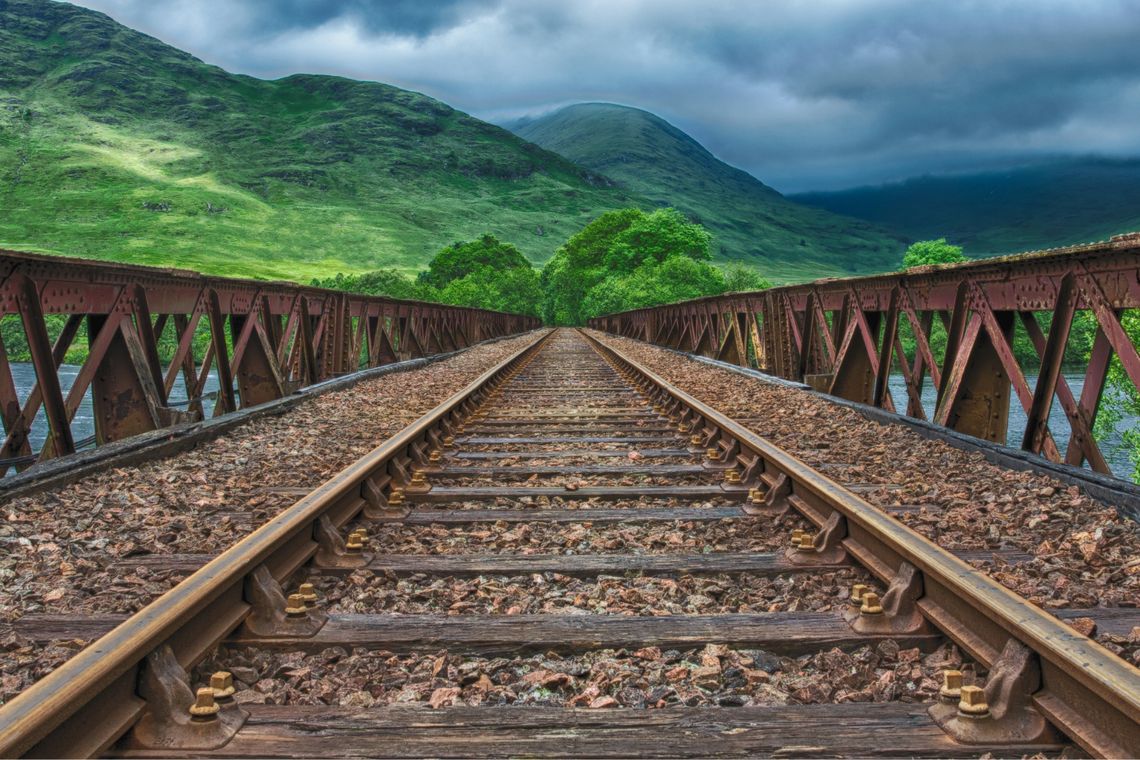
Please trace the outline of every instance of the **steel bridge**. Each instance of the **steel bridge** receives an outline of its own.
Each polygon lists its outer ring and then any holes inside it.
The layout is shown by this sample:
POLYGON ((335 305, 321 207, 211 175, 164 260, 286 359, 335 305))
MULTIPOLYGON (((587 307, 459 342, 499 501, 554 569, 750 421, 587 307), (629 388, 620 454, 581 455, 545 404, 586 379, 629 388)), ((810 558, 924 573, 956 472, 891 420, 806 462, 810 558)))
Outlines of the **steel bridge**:
POLYGON ((25 469, 36 462, 73 453, 77 447, 71 424, 89 387, 94 409, 94 443, 100 445, 180 423, 191 422, 279 399, 299 389, 362 369, 461 349, 479 341, 521 332, 539 326, 534 318, 468 308, 361 295, 287 283, 211 277, 188 271, 0 251, 0 318, 18 315, 37 383, 22 399, 17 392, 6 347, 0 336, 0 407, 6 436, 0 452, 0 470, 25 469), (60 367, 82 330, 86 332, 87 357, 66 395, 60 380, 60 367), (44 446, 33 452, 28 433, 42 407, 50 431, 44 446), (181 379, 188 401, 183 408, 169 403, 172 389, 181 379), (173 358, 163 370, 158 344, 165 339, 173 348, 173 358), (207 396, 204 388, 211 371, 216 372, 220 390, 207 396), (204 353, 195 354, 195 337, 208 339, 204 353))
POLYGON ((1020 446, 1055 461, 1112 474, 1092 432, 1112 360, 1115 355, 1134 388, 1140 388, 1140 355, 1121 324, 1122 311, 1140 307, 1140 232, 1102 242, 948 266, 933 266, 869 277, 830 279, 748 293, 736 293, 598 317, 589 325, 603 331, 754 368, 784 379, 803 382, 824 393, 927 420, 921 396, 928 377, 938 393, 931 422, 979 438, 1005 444, 1011 399, 1015 398, 1027 415, 1020 446), (1097 325, 1079 398, 1061 372, 1073 322, 1079 312, 1088 312, 1097 325), (1013 349, 1015 324, 1022 323, 1040 363, 1026 369, 1020 365, 1013 349), (1055 397, 1072 429, 1066 449, 1061 451, 1047 425, 1055 397), (907 399, 894 400, 887 379, 896 367, 905 380, 907 399), (903 334, 912 335, 916 349, 904 352, 903 334), (1047 335, 1036 316, 1051 313, 1047 335), (935 331, 945 338, 944 351, 935 351, 935 331))

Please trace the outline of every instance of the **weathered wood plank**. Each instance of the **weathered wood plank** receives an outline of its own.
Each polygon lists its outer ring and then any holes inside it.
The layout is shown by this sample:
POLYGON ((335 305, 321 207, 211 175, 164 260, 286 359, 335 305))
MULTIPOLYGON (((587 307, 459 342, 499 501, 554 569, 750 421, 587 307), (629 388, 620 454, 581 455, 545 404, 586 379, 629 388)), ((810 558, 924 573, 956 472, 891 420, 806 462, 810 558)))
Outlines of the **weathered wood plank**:
POLYGON ((645 497, 684 500, 698 500, 733 495, 734 491, 727 490, 718 485, 691 485, 684 486, 586 486, 571 490, 561 486, 522 486, 518 487, 504 486, 436 486, 426 493, 406 493, 407 500, 416 503, 446 503, 458 501, 474 501, 501 498, 519 498, 543 496, 577 500, 598 498, 613 500, 633 500, 645 497))
MULTIPOLYGON (((572 615, 545 614, 520 616, 454 615, 334 615, 316 636, 305 639, 260 639, 238 635, 232 642, 259 647, 319 651, 329 646, 380 648, 390 651, 406 652, 445 649, 456 652, 494 654, 540 651, 579 652, 597 649, 654 646, 665 648, 698 648, 710 642, 760 649, 791 656, 837 647, 851 649, 880 639, 856 633, 837 613, 779 613, 676 616, 572 615)), ((892 636, 901 646, 931 648, 943 639, 938 635, 892 636)))
MULTIPOLYGON (((727 708, 694 708, 589 710, 543 707, 450 707, 437 710, 403 706, 363 709, 304 706, 247 705, 251 718, 228 745, 212 752, 195 752, 194 756, 241 758, 269 757, 302 758, 336 755, 346 757, 649 757, 867 757, 976 757, 991 752, 1003 757, 1059 754, 1063 747, 1051 745, 970 746, 954 742, 927 717, 925 704, 893 703, 872 704, 798 705, 727 708)), ((114 748, 108 756, 136 758, 169 758, 186 756, 184 751, 126 751, 114 748)))
MULTIPOLYGON (((894 638, 903 647, 920 646, 928 650, 942 640, 938 635, 880 637, 857 634, 837 613, 783 612, 778 613, 675 616, 570 615, 547 614, 518 616, 494 615, 396 615, 376 614, 332 615, 326 625, 312 638, 261 639, 238 633, 229 642, 271 649, 318 651, 330 646, 375 648, 395 652, 447 650, 459 653, 497 654, 553 651, 568 653, 598 649, 655 646, 680 649, 699 647, 711 642, 765 650, 791 657, 835 647, 850 649, 885 638, 894 638)), ((90 617, 68 616, 28 616, 16 622, 16 631, 32 640, 93 639, 107 632, 126 617, 105 615, 90 617)))
MULTIPOLYGON (((483 452, 459 452, 450 454, 451 458, 477 460, 510 459, 590 457, 596 458, 617 457, 627 457, 629 452, 622 450, 573 449, 557 451, 534 450, 483 452)), ((688 449, 680 448, 655 448, 645 449, 639 448, 638 452, 645 458, 689 457, 693 454, 688 449)))

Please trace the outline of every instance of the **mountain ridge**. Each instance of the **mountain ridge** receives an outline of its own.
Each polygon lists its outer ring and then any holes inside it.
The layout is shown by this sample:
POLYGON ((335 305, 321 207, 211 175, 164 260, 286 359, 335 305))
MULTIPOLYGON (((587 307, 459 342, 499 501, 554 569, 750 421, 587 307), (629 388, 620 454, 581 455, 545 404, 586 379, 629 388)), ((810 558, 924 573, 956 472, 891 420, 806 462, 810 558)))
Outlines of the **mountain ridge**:
POLYGON ((1140 158, 1115 158, 1076 156, 989 171, 913 177, 903 181, 827 192, 804 193, 789 196, 798 202, 884 224, 917 239, 945 237, 964 248, 966 255, 982 257, 1064 246, 1105 239, 1121 233, 1140 230, 1140 158))
POLYGON ((107 15, 63 3, 4 0, 0 9, 0 200, 8 211, 0 221, 0 246, 148 264, 175 265, 221 274, 299 279, 390 266, 417 270, 442 246, 489 231, 516 243, 531 260, 541 264, 561 241, 604 210, 642 202, 600 175, 427 96, 380 83, 301 73, 270 81, 230 73, 117 23, 107 15))
POLYGON ((712 230, 724 258, 739 259, 758 266, 766 273, 775 267, 807 278, 885 270, 897 267, 904 245, 901 237, 864 221, 825 213, 792 202, 745 171, 721 161, 689 134, 649 111, 614 103, 579 103, 536 116, 505 123, 519 135, 588 168, 609 176, 630 191, 648 197, 658 206, 673 205, 712 230))

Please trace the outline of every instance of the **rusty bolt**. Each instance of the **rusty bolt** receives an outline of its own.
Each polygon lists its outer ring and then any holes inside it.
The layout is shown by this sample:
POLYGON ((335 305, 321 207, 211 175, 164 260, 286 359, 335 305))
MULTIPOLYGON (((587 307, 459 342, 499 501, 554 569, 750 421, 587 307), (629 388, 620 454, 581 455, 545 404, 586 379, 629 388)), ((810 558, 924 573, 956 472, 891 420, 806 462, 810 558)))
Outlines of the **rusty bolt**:
POLYGON ((706 456, 709 461, 719 461, 721 458, 721 454, 718 448, 711 447, 706 450, 706 456))
POLYGON ((694 446, 699 446, 703 441, 703 437, 698 434, 693 434, 690 439, 690 443, 694 446))
POLYGON ((288 596, 285 611, 286 616, 296 618, 305 616, 308 611, 303 596, 297 592, 288 596))
POLYGON ((361 544, 368 544, 369 538, 366 528, 362 527, 357 527, 353 532, 358 538, 361 544))
POLYGON ((977 686, 960 686, 960 700, 958 706, 959 715, 966 717, 977 718, 987 717, 990 713, 984 690, 977 686))
POLYGON ((207 721, 215 719, 221 708, 215 701, 214 690, 210 687, 202 687, 197 690, 195 703, 190 706, 189 710, 192 720, 203 721, 207 721))
POLYGON ((442 459, 442 453, 439 449, 434 449, 429 452, 428 461, 431 463, 439 463, 442 459))
POLYGON ((398 506, 404 502, 404 495, 402 490, 393 488, 387 497, 388 506, 398 506))
POLYGON ((792 531, 791 537, 793 545, 798 545, 801 538, 805 533, 804 529, 797 528, 792 531))
POLYGON ((363 551, 363 543, 360 539, 360 536, 354 532, 347 537, 345 545, 346 550, 350 553, 359 553, 363 551))
POLYGON ((426 477, 425 473, 421 470, 417 470, 413 472, 411 480, 411 485, 416 486, 421 486, 426 484, 426 477))
POLYGON ((753 487, 749 489, 748 497, 750 502, 758 504, 764 502, 764 493, 758 488, 753 487))
POLYGON ((850 603, 854 605, 862 605, 863 595, 867 592, 871 590, 869 586, 861 583, 853 584, 850 599, 850 603))
POLYGON ((691 425, 685 422, 680 422, 678 425, 678 431, 683 434, 692 430, 691 425))
POLYGON ((213 693, 213 697, 215 701, 228 701, 232 698, 235 691, 232 674, 227 671, 218 671, 211 676, 210 683, 210 688, 213 693))
POLYGON ((731 484, 739 484, 741 481, 741 473, 735 469, 725 470, 724 477, 725 482, 731 484))
POLYGON ((957 703, 961 697, 961 690, 963 683, 963 673, 959 670, 948 669, 943 671, 943 685, 940 689, 940 696, 944 702, 951 703, 957 703))
POLYGON ((800 538, 797 550, 804 553, 815 551, 814 536, 806 533, 804 533, 800 538))
POLYGON ((450 446, 454 445, 455 439, 454 435, 446 435, 443 440, 443 446, 450 446))
POLYGON ((883 613, 883 609, 878 594, 872 591, 866 591, 862 598, 862 603, 859 610, 861 615, 878 615, 883 613))
POLYGON ((311 608, 316 606, 318 598, 314 584, 306 582, 299 585, 298 592, 302 597, 307 607, 311 608))

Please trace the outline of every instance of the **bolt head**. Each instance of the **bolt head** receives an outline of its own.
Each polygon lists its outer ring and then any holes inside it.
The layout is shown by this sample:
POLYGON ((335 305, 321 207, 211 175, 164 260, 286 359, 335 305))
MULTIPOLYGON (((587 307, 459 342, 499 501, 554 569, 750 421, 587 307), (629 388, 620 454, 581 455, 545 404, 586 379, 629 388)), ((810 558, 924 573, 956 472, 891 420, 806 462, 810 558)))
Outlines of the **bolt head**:
POLYGON ((302 597, 305 602, 306 606, 311 607, 315 606, 318 600, 318 596, 314 584, 310 583, 301 583, 298 589, 298 592, 302 597))
POLYGON ((759 489, 754 487, 749 489, 748 497, 751 502, 756 503, 761 503, 764 498, 762 491, 759 489))
POLYGON ((872 591, 867 591, 863 594, 862 603, 860 607, 860 614, 867 615, 876 615, 884 613, 878 594, 872 591))
POLYGON ((792 541, 798 545, 799 540, 805 533, 804 529, 797 528, 792 531, 792 541))
POLYGON ((700 445, 703 441, 703 437, 697 434, 691 435, 690 441, 692 445, 696 446, 700 445))
POLYGON ((720 453, 719 449, 715 448, 708 448, 706 451, 706 456, 708 460, 712 461, 716 461, 720 459, 720 453))
POLYGON ((814 535, 805 533, 801 535, 797 549, 800 552, 806 553, 815 551, 814 540, 814 535))
POLYGON ((960 714, 969 717, 983 717, 989 715, 989 709, 986 699, 984 689, 975 685, 960 687, 960 698, 958 709, 960 714))
POLYGON ((960 695, 963 682, 963 674, 960 670, 948 669, 943 671, 943 684, 940 690, 940 696, 946 701, 951 701, 956 702, 960 700, 960 695))
POLYGON ((197 689, 195 703, 188 709, 192 719, 201 720, 211 720, 215 718, 220 711, 220 707, 215 700, 214 690, 210 687, 204 687, 197 689))
POLYGON ((739 471, 735 469, 727 469, 724 474, 724 480, 729 483, 737 483, 741 482, 741 475, 739 471))
POLYGON ((232 674, 227 671, 219 671, 212 674, 210 681, 210 686, 215 700, 222 700, 229 699, 235 692, 232 674))
POLYGON ((301 617, 305 616, 308 610, 302 595, 297 593, 288 596, 285 612, 286 616, 291 617, 301 617))
POLYGON ((850 598, 850 603, 857 605, 861 605, 863 600, 863 595, 871 588, 865 584, 858 583, 853 585, 850 598))

